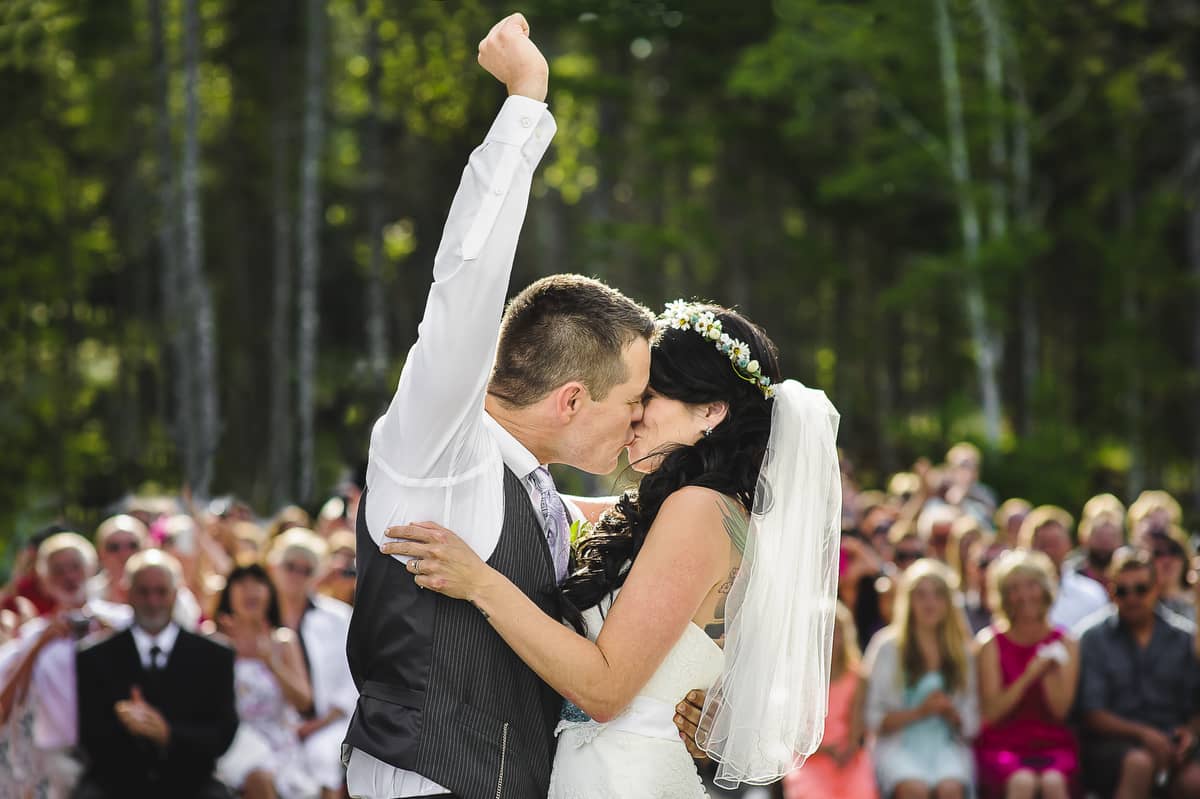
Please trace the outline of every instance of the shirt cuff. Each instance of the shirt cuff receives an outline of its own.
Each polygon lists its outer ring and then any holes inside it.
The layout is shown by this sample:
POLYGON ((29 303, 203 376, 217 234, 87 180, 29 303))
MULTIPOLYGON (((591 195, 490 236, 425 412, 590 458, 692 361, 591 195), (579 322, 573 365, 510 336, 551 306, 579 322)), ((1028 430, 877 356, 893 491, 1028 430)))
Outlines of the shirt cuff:
POLYGON ((519 95, 512 95, 507 98, 486 136, 485 141, 495 141, 520 147, 524 145, 533 134, 539 122, 547 111, 547 104, 519 95))

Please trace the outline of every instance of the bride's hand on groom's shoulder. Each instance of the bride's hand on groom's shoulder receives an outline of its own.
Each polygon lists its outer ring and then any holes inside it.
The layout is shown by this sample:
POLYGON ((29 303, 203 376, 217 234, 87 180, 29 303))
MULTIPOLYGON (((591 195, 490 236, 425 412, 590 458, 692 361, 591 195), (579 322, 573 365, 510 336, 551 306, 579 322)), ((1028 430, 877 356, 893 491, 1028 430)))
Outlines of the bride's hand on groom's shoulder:
POLYGON ((381 553, 411 557, 406 566, 419 587, 436 591, 452 598, 472 600, 476 591, 486 578, 490 569, 468 545, 455 533, 433 522, 418 522, 388 528, 385 532, 386 540, 380 547, 381 553))
POLYGON ((529 24, 521 13, 514 13, 497 22, 479 44, 478 61, 489 73, 506 86, 510 95, 522 95, 538 101, 545 101, 548 88, 548 65, 545 58, 530 38, 529 24))

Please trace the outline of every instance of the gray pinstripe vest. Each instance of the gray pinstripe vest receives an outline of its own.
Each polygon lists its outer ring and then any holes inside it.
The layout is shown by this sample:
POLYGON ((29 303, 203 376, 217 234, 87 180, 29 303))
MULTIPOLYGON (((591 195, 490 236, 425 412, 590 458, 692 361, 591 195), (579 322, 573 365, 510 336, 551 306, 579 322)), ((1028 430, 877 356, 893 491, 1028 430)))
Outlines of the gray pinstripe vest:
MULTIPOLYGON (((471 604, 417 588, 403 564, 379 552, 365 525, 367 495, 364 491, 357 524, 357 588, 346 652, 360 696, 345 743, 399 768, 414 771, 442 785, 463 799, 540 799, 547 795, 554 748, 553 729, 559 716, 561 698, 518 658, 471 604)), ((504 479, 505 514, 501 536, 488 564, 506 576, 550 616, 558 612, 554 571, 542 527, 520 480, 506 468, 504 479)))

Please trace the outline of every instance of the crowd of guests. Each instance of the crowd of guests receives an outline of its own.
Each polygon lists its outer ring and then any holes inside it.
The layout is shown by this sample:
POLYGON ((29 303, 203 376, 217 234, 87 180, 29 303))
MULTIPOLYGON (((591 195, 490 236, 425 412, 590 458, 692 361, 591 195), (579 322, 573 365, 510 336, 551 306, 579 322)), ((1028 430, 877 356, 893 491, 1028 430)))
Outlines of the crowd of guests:
POLYGON ((355 538, 352 527, 359 490, 349 484, 313 518, 291 506, 263 523, 243 504, 222 499, 201 510, 171 498, 133 499, 87 537, 58 524, 32 536, 18 557, 11 581, 0 590, 0 799, 146 797, 331 799, 346 795, 339 748, 358 697, 344 653, 355 583, 355 538))
POLYGON ((784 780, 782 794, 789 799, 805 797, 984 797, 1119 797, 1200 797, 1200 672, 1195 627, 1198 587, 1190 537, 1182 530, 1180 504, 1164 491, 1146 491, 1128 507, 1110 493, 1094 497, 1082 507, 1078 527, 1068 510, 1011 499, 1001 503, 980 479, 981 455, 974 445, 959 443, 939 466, 924 463, 889 480, 886 491, 860 491, 849 474, 844 475, 845 504, 837 616, 826 735, 820 749, 784 780))
MULTIPOLYGON (((961 443, 950 450, 943 465, 922 464, 889 480, 885 491, 860 490, 847 472, 828 718, 822 747, 775 789, 789 797, 937 797, 1200 797, 1200 667, 1196 644, 1197 567, 1178 503, 1164 491, 1146 491, 1127 508, 1112 494, 1097 495, 1081 507, 1078 526, 1066 509, 998 498, 980 479, 981 455, 975 447, 961 443)), ((346 795, 339 747, 358 697, 343 654, 354 593, 357 486, 348 485, 313 518, 292 506, 263 521, 238 501, 221 500, 196 510, 189 500, 133 498, 89 536, 57 525, 30 537, 0 595, 0 776, 0 797, 273 797, 327 799, 346 795)))

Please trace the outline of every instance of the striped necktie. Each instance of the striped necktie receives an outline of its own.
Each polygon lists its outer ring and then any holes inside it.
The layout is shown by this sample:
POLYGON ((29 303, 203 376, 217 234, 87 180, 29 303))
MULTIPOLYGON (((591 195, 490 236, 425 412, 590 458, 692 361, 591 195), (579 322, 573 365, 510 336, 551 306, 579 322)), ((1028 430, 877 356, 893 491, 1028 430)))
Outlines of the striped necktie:
POLYGON ((569 556, 569 527, 565 508, 548 469, 543 466, 531 472, 529 476, 539 495, 539 508, 555 572, 556 581, 560 584, 566 575, 569 556))

